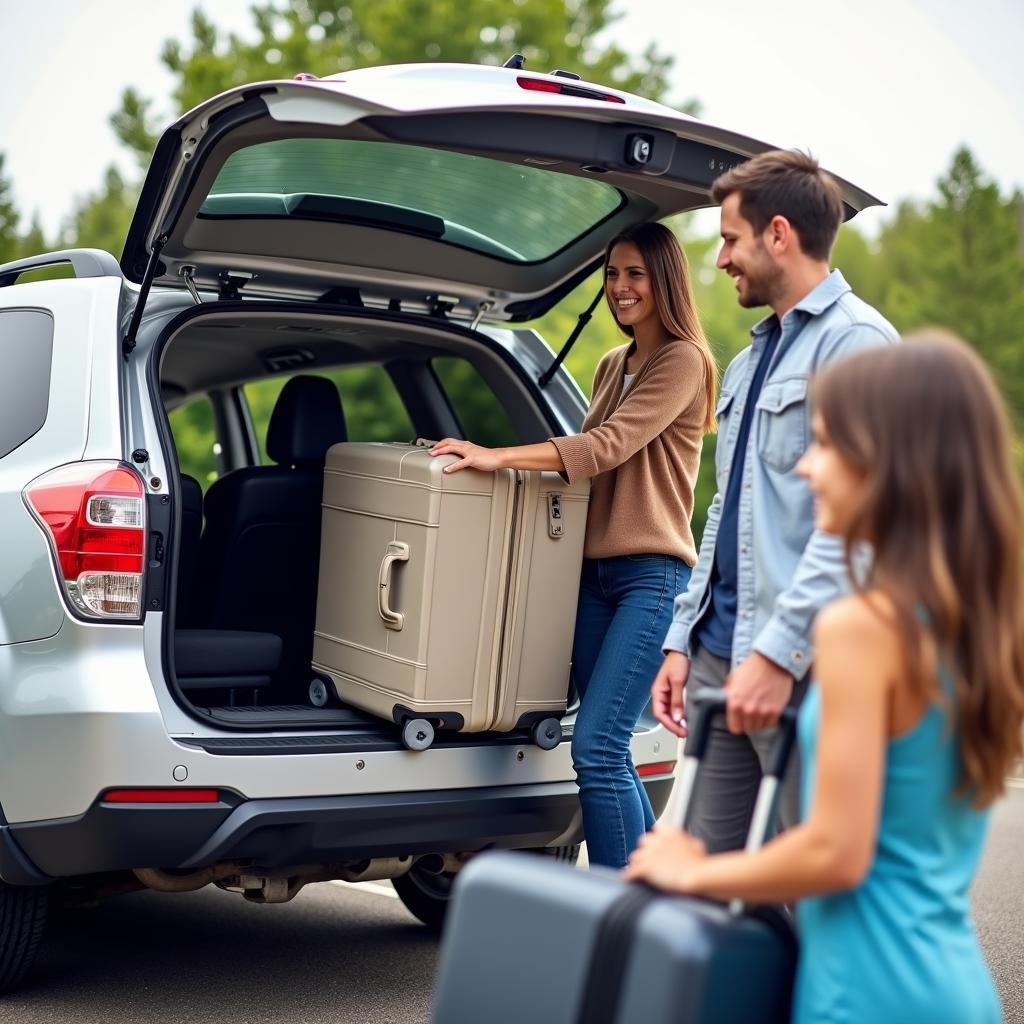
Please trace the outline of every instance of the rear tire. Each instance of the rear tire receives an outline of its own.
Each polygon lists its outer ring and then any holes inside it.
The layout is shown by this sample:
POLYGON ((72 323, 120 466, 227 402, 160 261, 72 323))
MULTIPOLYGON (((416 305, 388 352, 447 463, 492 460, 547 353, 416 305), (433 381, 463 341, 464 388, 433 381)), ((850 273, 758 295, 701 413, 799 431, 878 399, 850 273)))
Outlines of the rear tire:
POLYGON ((0 881, 0 993, 10 991, 20 983, 31 966, 38 951, 44 931, 49 903, 49 890, 47 886, 13 886, 0 881))
MULTIPOLYGON (((414 866, 407 873, 392 879, 392 883, 402 903, 415 917, 435 933, 441 932, 451 897, 452 886, 456 875, 451 873, 432 874, 414 866)), ((577 862, 581 847, 579 843, 574 845, 531 849, 523 851, 544 856, 573 865, 577 862)))
POLYGON ((564 862, 571 866, 575 866, 578 861, 581 850, 581 844, 572 844, 574 845, 540 848, 528 851, 549 857, 557 861, 564 862))
POLYGON ((392 879, 392 883, 402 903, 417 919, 435 933, 440 933, 442 928, 451 896, 451 890, 455 875, 447 872, 434 874, 418 869, 415 864, 407 873, 392 879))

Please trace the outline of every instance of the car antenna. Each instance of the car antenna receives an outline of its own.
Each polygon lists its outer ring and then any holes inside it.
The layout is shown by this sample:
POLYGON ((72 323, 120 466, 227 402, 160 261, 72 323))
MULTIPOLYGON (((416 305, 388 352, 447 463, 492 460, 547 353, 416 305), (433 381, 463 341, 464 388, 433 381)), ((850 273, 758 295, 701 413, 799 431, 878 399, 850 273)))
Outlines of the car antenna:
POLYGON ((578 320, 572 332, 558 353, 553 363, 538 379, 539 387, 544 388, 549 383, 591 318, 594 310, 604 294, 604 282, 601 287, 586 309, 579 315, 578 320))
POLYGON ((518 53, 514 53, 502 66, 505 68, 517 70, 521 70, 525 66, 526 60, 525 55, 518 53))

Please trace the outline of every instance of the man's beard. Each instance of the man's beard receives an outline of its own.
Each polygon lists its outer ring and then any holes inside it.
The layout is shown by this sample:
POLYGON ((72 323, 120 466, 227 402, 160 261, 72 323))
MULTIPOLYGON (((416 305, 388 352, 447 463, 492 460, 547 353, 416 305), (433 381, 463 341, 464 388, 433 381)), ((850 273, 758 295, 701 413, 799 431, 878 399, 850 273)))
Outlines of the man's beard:
POLYGON ((746 284, 746 293, 738 292, 737 297, 739 304, 744 308, 754 308, 771 304, 773 300, 781 291, 784 278, 784 270, 766 258, 764 262, 763 270, 759 268, 760 272, 753 277, 749 270, 743 272, 746 284))

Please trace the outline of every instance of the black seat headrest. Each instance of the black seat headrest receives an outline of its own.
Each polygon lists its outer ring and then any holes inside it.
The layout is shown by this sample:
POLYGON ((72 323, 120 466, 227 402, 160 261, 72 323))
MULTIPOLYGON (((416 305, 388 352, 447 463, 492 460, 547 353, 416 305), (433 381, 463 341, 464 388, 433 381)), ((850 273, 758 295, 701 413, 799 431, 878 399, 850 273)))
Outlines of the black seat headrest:
POLYGON ((282 390, 274 407, 267 431, 266 446, 269 457, 278 464, 287 466, 316 464, 323 465, 328 447, 347 439, 346 425, 338 389, 331 380, 321 377, 302 375, 289 379, 282 390))
POLYGON ((181 473, 180 480, 182 511, 200 516, 202 515, 203 494, 199 481, 188 475, 181 473))

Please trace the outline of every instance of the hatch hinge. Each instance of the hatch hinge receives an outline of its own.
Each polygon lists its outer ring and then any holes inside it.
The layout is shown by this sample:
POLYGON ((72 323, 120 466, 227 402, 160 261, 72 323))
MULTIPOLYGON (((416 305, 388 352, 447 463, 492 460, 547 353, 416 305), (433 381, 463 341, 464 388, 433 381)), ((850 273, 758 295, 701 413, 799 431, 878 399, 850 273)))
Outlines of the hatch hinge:
POLYGON ((459 304, 459 298, 456 296, 434 295, 429 295, 426 297, 429 308, 429 315, 443 319, 447 319, 447 314, 459 304))
POLYGON ((490 300, 484 300, 479 305, 476 313, 468 328, 475 331, 485 314, 494 307, 495 303, 490 300))
POLYGON ((541 388, 546 387, 561 365, 592 316, 594 310, 604 294, 604 285, 602 281, 602 286, 586 309, 580 314, 576 325, 549 368, 540 375, 537 382, 541 388))
POLYGON ((179 274, 183 279, 196 305, 202 304, 202 300, 199 294, 195 281, 195 274, 196 270, 195 266, 189 265, 183 265, 179 270, 179 274))
POLYGON ((122 349, 123 357, 127 359, 136 346, 136 338, 150 289, 160 263, 160 255, 168 240, 168 236, 164 234, 154 239, 152 251, 148 260, 140 285, 140 291, 125 334, 122 340, 122 349))
POLYGON ((243 287, 256 276, 253 272, 235 270, 223 270, 218 275, 218 281, 220 285, 218 296, 220 301, 238 301, 241 297, 240 292, 243 287))

